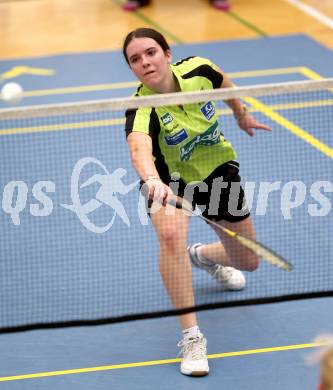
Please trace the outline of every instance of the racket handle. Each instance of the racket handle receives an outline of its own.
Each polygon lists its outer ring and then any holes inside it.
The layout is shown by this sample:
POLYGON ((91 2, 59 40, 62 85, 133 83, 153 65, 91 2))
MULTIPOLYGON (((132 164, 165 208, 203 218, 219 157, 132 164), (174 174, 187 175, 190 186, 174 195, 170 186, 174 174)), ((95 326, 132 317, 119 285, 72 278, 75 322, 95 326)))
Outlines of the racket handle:
POLYGON ((168 199, 167 203, 176 208, 179 209, 186 211, 189 215, 191 215, 193 214, 193 210, 191 204, 186 200, 182 198, 176 197, 178 196, 174 196, 169 199, 168 199))
POLYGON ((170 197, 172 198, 168 199, 168 204, 169 204, 174 207, 178 209, 183 209, 182 200, 176 197, 170 197))

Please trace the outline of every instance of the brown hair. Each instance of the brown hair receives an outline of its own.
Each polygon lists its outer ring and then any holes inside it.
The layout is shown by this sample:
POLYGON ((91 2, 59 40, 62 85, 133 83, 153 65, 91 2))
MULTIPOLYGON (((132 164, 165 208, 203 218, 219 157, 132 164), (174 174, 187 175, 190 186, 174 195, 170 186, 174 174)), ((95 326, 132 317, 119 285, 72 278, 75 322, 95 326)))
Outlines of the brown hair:
POLYGON ((164 36, 159 32, 153 29, 149 28, 139 28, 130 32, 126 37, 123 44, 123 54, 125 58, 127 63, 129 64, 129 62, 126 51, 129 44, 134 38, 150 38, 156 41, 160 46, 163 50, 165 52, 170 49, 169 45, 166 40, 164 36))

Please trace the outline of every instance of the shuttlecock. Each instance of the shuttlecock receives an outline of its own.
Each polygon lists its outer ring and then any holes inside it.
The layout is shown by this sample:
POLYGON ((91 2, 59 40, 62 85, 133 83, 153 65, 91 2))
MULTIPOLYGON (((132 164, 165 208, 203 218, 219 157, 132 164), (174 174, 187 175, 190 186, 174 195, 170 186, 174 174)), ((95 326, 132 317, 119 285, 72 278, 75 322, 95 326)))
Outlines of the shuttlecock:
POLYGON ((12 104, 16 104, 20 102, 23 96, 23 89, 20 84, 13 82, 9 82, 4 85, 1 90, 1 99, 6 102, 12 104))

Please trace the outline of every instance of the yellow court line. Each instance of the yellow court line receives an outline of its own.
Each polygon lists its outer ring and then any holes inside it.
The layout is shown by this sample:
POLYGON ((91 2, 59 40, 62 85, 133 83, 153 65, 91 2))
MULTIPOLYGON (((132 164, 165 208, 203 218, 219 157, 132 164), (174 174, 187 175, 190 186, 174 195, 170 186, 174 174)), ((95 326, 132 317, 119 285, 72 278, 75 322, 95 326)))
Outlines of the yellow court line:
MULTIPOLYGON (((273 110, 282 110, 280 111, 295 109, 299 109, 317 107, 333 106, 333 99, 326 99, 324 100, 320 100, 301 102, 271 104, 267 104, 267 108, 268 107, 273 110)), ((231 114, 233 113, 231 109, 227 108, 223 109, 217 110, 218 115, 226 115, 231 114)), ((248 107, 248 109, 251 113, 260 111, 259 109, 255 109, 254 107, 248 107)))
POLYGON ((228 73, 228 76, 232 78, 240 78, 253 77, 268 76, 281 75, 297 73, 301 73, 301 71, 302 67, 289 67, 285 68, 281 68, 258 70, 249 71, 233 72, 228 73))
MULTIPOLYGON (((300 67, 299 69, 300 73, 304 75, 306 77, 313 80, 322 80, 324 79, 321 75, 314 71, 306 67, 300 67)), ((333 94, 333 88, 329 89, 333 94)))
MULTIPOLYGON (((130 82, 124 82, 103 84, 91 85, 75 87, 69 87, 49 89, 38 90, 28 91, 24 92, 24 97, 43 96, 64 94, 79 93, 107 90, 111 90, 129 88, 134 88, 138 86, 140 82, 134 81, 130 82)), ((259 76, 279 75, 297 73, 301 73, 302 68, 298 67, 292 67, 288 68, 281 68, 261 70, 246 71, 229 73, 230 78, 261 77, 259 76)))
POLYGON ((262 103, 254 98, 243 98, 256 109, 260 111, 267 116, 288 130, 295 135, 315 148, 324 154, 333 159, 333 149, 323 143, 318 139, 308 133, 290 121, 274 111, 268 106, 262 103))
POLYGON ((81 122, 65 123, 61 124, 47 125, 34 126, 28 127, 10 128, 2 130, 0 130, 0 135, 26 134, 35 133, 41 133, 45 132, 58 131, 79 129, 95 127, 103 127, 110 126, 121 125, 125 124, 125 118, 120 118, 118 119, 100 120, 81 122))
MULTIPOLYGON (((245 100, 251 104, 254 108, 259 110, 266 115, 287 129, 292 133, 300 138, 324 154, 333 159, 333 149, 328 146, 293 123, 280 115, 273 111, 273 109, 253 98, 246 98, 245 100)), ((321 75, 310 69, 306 67, 300 67, 299 70, 301 74, 310 79, 315 80, 322 80, 323 78, 321 75)), ((333 92, 333 89, 328 89, 332 92, 333 92)))
POLYGON ((96 91, 110 90, 128 88, 135 88, 140 84, 136 81, 131 82, 124 82, 104 84, 91 85, 75 87, 69 87, 50 89, 27 91, 24 92, 24 97, 43 96, 63 94, 80 93, 96 91))
MULTIPOLYGON (((0 130, 0 136, 19 134, 25 134, 43 132, 70 130, 83 128, 112 126, 125 124, 125 118, 119 118, 117 119, 110 119, 90 121, 68 123, 49 125, 32 126, 28 127, 9 128, 0 130)), ((303 102, 283 104, 275 104, 266 106, 273 110, 283 110, 307 108, 312 107, 329 106, 333 105, 333 100, 327 99, 329 100, 323 100, 303 102)), ((217 111, 218 115, 231 115, 232 113, 231 109, 225 108, 217 111)), ((252 112, 262 111, 254 107, 250 107, 248 111, 252 112)))
POLYGON ((325 100, 321 100, 302 102, 289 103, 275 104, 269 105, 270 108, 274 110, 285 110, 301 108, 307 108, 318 107, 329 106, 333 105, 333 99, 327 99, 325 100))
MULTIPOLYGON (((174 358, 172 359, 158 360, 138 362, 121 364, 92 367, 57 371, 43 372, 28 374, 0 377, 0 382, 48 377, 57 376, 77 374, 102 371, 106 371, 120 369, 139 367, 143 367, 160 365, 178 363, 182 360, 179 358, 174 358)), ((314 343, 299 344, 275 347, 262 348, 260 349, 246 350, 208 355, 208 359, 214 359, 238 356, 251 355, 263 353, 276 352, 291 350, 304 349, 317 347, 321 347, 329 345, 329 342, 312 342, 314 343)))
MULTIPOLYGON (((135 88, 140 84, 136 81, 132 81, 128 82, 124 82, 90 85, 74 87, 69 87, 49 89, 26 91, 24 93, 24 97, 44 96, 87 92, 111 90, 130 88, 135 88)), ((299 73, 304 75, 305 77, 316 80, 323 79, 322 77, 313 71, 305 67, 291 67, 287 68, 282 68, 259 70, 235 72, 232 72, 227 75, 234 79, 250 77, 258 77, 299 73)))
POLYGON ((299 69, 300 73, 301 73, 306 77, 313 80, 322 80, 323 78, 323 77, 314 71, 306 67, 300 67, 299 69))
POLYGON ((4 80, 13 78, 26 74, 38 75, 43 76, 50 76, 54 75, 55 71, 52 69, 39 68, 35 68, 27 66, 14 66, 14 67, 7 71, 1 74, 0 75, 0 80, 4 80))

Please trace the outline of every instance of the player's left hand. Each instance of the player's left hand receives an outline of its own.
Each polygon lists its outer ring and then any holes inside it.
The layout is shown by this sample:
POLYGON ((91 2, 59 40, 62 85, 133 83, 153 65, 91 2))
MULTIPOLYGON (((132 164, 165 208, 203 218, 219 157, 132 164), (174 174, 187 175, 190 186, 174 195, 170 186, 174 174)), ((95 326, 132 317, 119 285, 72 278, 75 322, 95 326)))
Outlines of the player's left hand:
POLYGON ((250 136, 254 136, 255 134, 254 128, 255 129, 256 129, 268 131, 272 131, 272 129, 268 126, 258 122, 256 120, 251 114, 248 113, 245 115, 237 121, 239 127, 243 130, 250 136))

